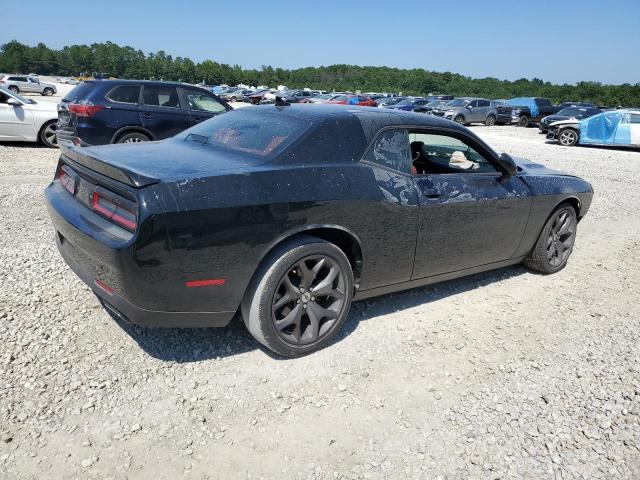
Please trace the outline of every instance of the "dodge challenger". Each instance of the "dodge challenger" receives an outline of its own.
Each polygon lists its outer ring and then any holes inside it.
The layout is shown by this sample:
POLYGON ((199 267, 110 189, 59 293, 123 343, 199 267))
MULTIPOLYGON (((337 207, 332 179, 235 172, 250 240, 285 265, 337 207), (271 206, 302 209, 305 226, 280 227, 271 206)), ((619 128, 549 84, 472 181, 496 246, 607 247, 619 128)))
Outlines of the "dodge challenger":
POLYGON ((295 105, 279 102, 274 105, 248 107, 208 120, 169 139, 145 144, 63 148, 53 180, 44 193, 60 253, 72 270, 90 287, 113 317, 144 326, 185 327, 222 327, 238 313, 255 340, 282 356, 296 357, 327 347, 345 322, 352 301, 412 288, 523 262, 529 269, 549 275, 565 267, 574 245, 577 225, 588 211, 594 193, 588 181, 497 152, 466 128, 444 119, 407 112, 323 104, 295 105))

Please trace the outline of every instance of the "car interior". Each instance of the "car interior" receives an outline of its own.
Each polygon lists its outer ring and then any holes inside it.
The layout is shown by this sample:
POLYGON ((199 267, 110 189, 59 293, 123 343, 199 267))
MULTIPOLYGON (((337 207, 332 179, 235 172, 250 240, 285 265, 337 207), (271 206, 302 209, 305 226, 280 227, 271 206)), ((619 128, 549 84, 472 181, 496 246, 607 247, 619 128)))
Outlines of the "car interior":
POLYGON ((459 140, 449 136, 418 133, 409 133, 412 162, 412 173, 418 174, 454 173, 465 172, 475 173, 488 172, 495 172, 496 168, 473 149, 459 140))

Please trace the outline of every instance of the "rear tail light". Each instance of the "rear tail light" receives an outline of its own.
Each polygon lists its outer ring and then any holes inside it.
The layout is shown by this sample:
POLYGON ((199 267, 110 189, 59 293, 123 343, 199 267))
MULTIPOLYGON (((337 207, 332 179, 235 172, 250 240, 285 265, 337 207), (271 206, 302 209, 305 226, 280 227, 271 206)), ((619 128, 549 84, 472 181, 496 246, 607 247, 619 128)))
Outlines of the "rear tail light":
POLYGON ((128 200, 114 193, 98 187, 92 194, 91 201, 92 209, 103 216, 122 227, 130 231, 135 231, 137 224, 137 209, 135 203, 128 200))
POLYGON ((95 105, 91 103, 71 103, 68 107, 69 112, 74 114, 79 117, 90 117, 97 113, 105 108, 104 106, 100 105, 95 105))
POLYGON ((59 173, 59 179, 61 183, 64 187, 71 195, 75 195, 75 191, 77 183, 77 175, 72 172, 65 167, 67 166, 61 166, 59 173))

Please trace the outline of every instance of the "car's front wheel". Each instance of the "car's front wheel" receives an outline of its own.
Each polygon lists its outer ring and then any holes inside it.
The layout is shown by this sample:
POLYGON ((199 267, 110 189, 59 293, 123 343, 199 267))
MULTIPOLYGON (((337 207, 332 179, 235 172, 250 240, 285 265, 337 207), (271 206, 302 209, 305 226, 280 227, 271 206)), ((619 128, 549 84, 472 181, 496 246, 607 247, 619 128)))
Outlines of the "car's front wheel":
POLYGON ((517 125, 520 127, 526 127, 529 125, 530 121, 529 117, 525 115, 523 115, 519 117, 517 125))
POLYGON ((578 132, 570 128, 567 128, 559 132, 558 136, 558 140, 561 145, 566 146, 574 146, 577 144, 579 137, 578 132))
POLYGON ((48 87, 44 89, 42 93, 43 96, 52 96, 54 93, 53 89, 48 87))
POLYGON ((58 146, 57 143, 56 131, 57 127, 57 120, 53 120, 48 122, 43 125, 39 133, 39 139, 42 144, 46 147, 51 148, 55 148, 58 146))
POLYGON ((454 120, 455 122, 461 125, 463 125, 465 124, 465 120, 463 116, 461 115, 459 115, 454 118, 454 120))
POLYGON ((524 262, 526 266, 533 270, 546 274, 554 273, 564 268, 572 251, 576 237, 577 219, 576 211, 573 206, 568 203, 564 203, 557 207, 547 221, 537 241, 529 255, 524 262))
POLYGON ((277 249, 264 264, 248 288, 241 306, 242 317, 248 330, 257 341, 278 354, 289 357, 298 357, 321 349, 328 345, 338 332, 348 316, 354 288, 353 272, 349 261, 343 251, 333 244, 312 236, 301 236, 277 249))
POLYGON ((14 93, 19 93, 19 88, 17 86, 13 85, 9 86, 8 89, 14 93))

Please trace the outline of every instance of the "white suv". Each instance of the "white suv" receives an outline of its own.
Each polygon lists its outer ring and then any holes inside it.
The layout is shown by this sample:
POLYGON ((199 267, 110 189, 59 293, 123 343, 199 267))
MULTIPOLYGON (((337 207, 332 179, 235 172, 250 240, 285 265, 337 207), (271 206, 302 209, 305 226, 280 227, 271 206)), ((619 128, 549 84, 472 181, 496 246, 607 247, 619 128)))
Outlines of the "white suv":
POLYGON ((15 93, 39 93, 44 96, 50 96, 58 92, 57 91, 56 87, 52 84, 40 82, 37 78, 31 76, 9 75, 0 77, 0 86, 8 89, 15 93))

